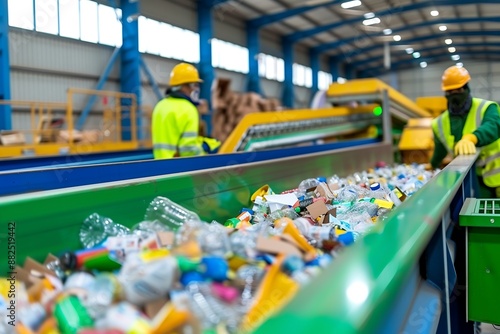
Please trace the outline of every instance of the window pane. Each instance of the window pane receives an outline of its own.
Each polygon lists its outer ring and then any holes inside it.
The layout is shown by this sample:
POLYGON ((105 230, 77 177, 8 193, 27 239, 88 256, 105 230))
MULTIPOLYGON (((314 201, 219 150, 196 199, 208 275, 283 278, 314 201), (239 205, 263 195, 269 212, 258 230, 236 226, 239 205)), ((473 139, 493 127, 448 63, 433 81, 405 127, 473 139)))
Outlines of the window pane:
POLYGON ((270 80, 275 80, 276 78, 276 58, 275 58, 271 56, 266 56, 266 78, 270 80))
POLYGON ((32 30, 34 29, 33 14, 33 0, 8 0, 8 22, 10 26, 26 29, 32 30))
POLYGON ((184 43, 180 44, 180 49, 182 53, 182 60, 192 63, 198 63, 200 58, 199 35, 191 31, 185 30, 182 31, 184 43))
POLYGON ((160 22, 151 19, 147 19, 146 24, 146 30, 148 35, 147 37, 147 41, 146 52, 151 54, 158 55, 160 54, 160 45, 157 41, 157 37, 160 30, 160 22))
POLYGON ((305 85, 307 88, 311 88, 312 86, 312 69, 308 67, 305 67, 305 85))
POLYGON ((266 71, 266 55, 261 53, 258 56, 258 64, 259 76, 264 77, 265 77, 266 71))
POLYGON ((240 62, 241 72, 245 74, 247 74, 249 71, 249 52, 247 48, 242 47, 241 50, 240 62))
POLYGON ((98 30, 97 7, 97 3, 93 1, 85 0, 81 0, 80 4, 81 24, 81 40, 96 43, 98 42, 98 30))
POLYGON ((163 57, 171 58, 172 56, 172 51, 171 51, 174 46, 167 43, 165 38, 169 33, 171 25, 165 23, 161 23, 159 29, 158 34, 160 37, 159 42, 158 40, 159 45, 160 55, 163 57))
POLYGON ((284 60, 280 58, 278 58, 277 61, 277 79, 279 82, 283 82, 284 80, 284 75, 285 77, 284 70, 285 72, 284 65, 284 60))
POLYGON ((220 60, 221 56, 220 41, 217 39, 213 38, 211 41, 212 53, 212 66, 215 67, 220 67, 220 60))
POLYGON ((103 5, 99 5, 99 43, 114 46, 120 46, 122 42, 122 37, 121 24, 117 18, 117 14, 113 8, 108 6, 103 5))
POLYGON ((80 37, 79 2, 78 0, 66 0, 64 1, 59 1, 59 18, 60 30, 59 34, 64 37, 74 38, 77 39, 80 37))
POLYGON ((146 23, 147 19, 143 16, 139 16, 138 21, 138 30, 139 50, 142 54, 146 52, 146 45, 148 38, 147 40, 148 35, 146 29, 146 23))
POLYGON ((38 31, 53 34, 58 34, 58 11, 57 0, 35 0, 35 14, 36 22, 35 20, 36 27, 36 31, 38 31))

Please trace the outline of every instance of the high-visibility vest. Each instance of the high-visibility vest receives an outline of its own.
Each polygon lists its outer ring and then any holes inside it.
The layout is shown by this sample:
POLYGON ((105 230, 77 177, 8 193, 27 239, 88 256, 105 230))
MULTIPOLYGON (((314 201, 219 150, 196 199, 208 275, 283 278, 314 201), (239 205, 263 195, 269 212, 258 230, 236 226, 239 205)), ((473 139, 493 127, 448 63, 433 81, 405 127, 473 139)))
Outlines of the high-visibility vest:
MULTIPOLYGON (((483 182, 490 187, 500 187, 500 138, 489 145, 483 147, 476 165, 478 175, 483 177, 483 182)), ((462 133, 462 135, 471 134, 481 125, 485 112, 489 106, 493 104, 499 106, 494 102, 477 98, 473 98, 471 107, 468 113, 462 133)), ((455 145, 455 139, 451 132, 449 112, 447 110, 431 122, 434 133, 450 154, 453 154, 453 150, 455 145)))
POLYGON ((154 108, 152 116, 152 139, 154 159, 167 159, 176 156, 193 156, 202 155, 203 151, 201 145, 198 140, 199 122, 199 117, 197 109, 191 102, 185 99, 172 97, 166 97, 159 102, 154 108))

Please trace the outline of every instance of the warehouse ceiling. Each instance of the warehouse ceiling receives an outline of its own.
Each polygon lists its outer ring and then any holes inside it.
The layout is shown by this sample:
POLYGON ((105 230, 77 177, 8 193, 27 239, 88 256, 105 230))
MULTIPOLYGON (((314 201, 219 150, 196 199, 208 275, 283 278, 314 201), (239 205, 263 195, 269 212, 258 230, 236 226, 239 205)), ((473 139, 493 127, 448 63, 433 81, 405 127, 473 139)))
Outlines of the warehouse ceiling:
POLYGON ((398 69, 429 64, 447 59, 451 64, 465 62, 469 59, 491 60, 500 60, 500 6, 497 0, 364 0, 356 1, 308 0, 218 0, 216 9, 230 12, 232 16, 258 25, 263 33, 279 34, 288 42, 303 45, 320 54, 329 56, 341 63, 348 64, 366 76, 380 75, 388 70, 384 66, 384 44, 389 44, 391 69, 398 69))

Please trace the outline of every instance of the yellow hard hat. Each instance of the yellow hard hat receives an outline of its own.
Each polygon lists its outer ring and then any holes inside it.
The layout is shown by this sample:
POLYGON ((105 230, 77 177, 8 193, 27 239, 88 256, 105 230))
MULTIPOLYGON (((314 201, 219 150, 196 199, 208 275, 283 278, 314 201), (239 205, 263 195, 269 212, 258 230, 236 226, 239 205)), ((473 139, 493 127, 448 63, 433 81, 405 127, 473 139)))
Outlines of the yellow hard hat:
POLYGON ((194 83, 200 83, 204 81, 200 79, 198 71, 193 65, 185 63, 180 63, 173 68, 170 74, 170 79, 169 86, 178 86, 183 84, 194 83))
POLYGON ((443 72, 442 81, 442 90, 447 91, 461 88, 470 81, 471 77, 468 71, 464 67, 452 66, 443 72))

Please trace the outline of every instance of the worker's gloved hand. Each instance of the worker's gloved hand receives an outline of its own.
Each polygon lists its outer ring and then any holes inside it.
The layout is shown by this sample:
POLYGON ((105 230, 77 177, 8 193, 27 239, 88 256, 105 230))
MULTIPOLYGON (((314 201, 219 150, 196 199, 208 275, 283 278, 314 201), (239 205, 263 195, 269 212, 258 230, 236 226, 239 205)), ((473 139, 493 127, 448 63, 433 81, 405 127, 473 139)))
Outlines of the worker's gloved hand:
POLYGON ((455 146, 455 155, 462 155, 475 154, 476 152, 477 137, 473 134, 465 134, 462 138, 455 146))
POLYGON ((208 154, 213 154, 217 153, 221 145, 221 142, 216 139, 212 138, 204 137, 203 140, 202 146, 204 151, 208 154))
POLYGON ((433 169, 432 165, 430 163, 426 163, 424 166, 425 170, 430 171, 434 170, 433 169))

